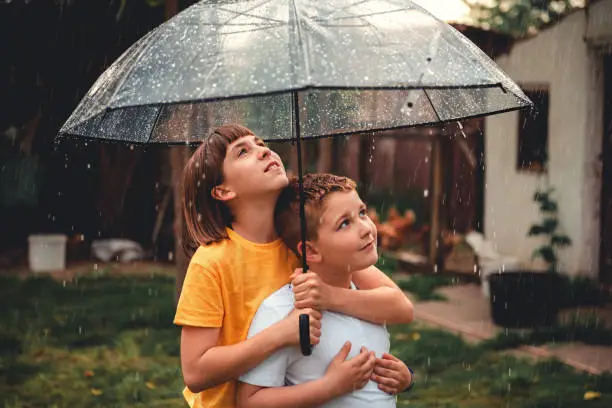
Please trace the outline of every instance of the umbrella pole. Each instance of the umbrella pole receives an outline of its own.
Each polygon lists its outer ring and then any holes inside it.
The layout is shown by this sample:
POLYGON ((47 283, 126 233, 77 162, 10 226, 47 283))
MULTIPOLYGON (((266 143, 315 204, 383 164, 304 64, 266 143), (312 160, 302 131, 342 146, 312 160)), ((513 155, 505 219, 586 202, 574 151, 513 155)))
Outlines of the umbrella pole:
MULTIPOLYGON (((296 143, 298 175, 299 201, 300 206, 299 210, 300 222, 300 228, 302 247, 302 253, 301 257, 302 263, 303 273, 308 272, 308 266, 306 256, 306 229, 305 206, 305 202, 303 180, 303 172, 302 153, 298 95, 297 91, 292 94, 293 101, 295 141, 296 143)), ((310 343, 309 322, 309 314, 301 314, 299 318, 300 350, 304 356, 309 356, 312 352, 312 347, 310 343)))

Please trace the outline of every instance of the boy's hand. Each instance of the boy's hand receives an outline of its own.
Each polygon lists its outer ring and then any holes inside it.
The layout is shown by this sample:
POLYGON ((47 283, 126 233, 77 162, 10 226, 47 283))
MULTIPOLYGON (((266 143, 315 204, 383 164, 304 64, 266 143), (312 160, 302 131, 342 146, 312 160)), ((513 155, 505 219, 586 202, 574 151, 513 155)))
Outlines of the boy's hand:
POLYGON ((322 281, 318 275, 311 271, 302 274, 302 268, 297 268, 291 276, 296 308, 312 308, 323 311, 328 309, 329 301, 333 291, 331 287, 322 281))
POLYGON ((299 325, 299 316, 302 314, 309 314, 310 332, 310 344, 315 345, 319 343, 319 339, 321 335, 321 322, 322 314, 318 311, 310 308, 300 309, 295 308, 286 318, 279 322, 282 339, 286 341, 287 346, 300 346, 299 325))
POLYGON ((376 358, 376 364, 371 379, 379 384, 379 389, 392 395, 398 394, 410 386, 412 380, 412 376, 408 368, 404 363, 404 362, 388 353, 384 353, 382 358, 376 358))
POLYGON ((329 381, 330 387, 333 390, 334 398, 364 387, 371 378, 376 361, 375 354, 362 347, 360 354, 346 361, 346 359, 351 349, 351 342, 346 342, 342 348, 329 365, 326 371, 325 378, 329 381))

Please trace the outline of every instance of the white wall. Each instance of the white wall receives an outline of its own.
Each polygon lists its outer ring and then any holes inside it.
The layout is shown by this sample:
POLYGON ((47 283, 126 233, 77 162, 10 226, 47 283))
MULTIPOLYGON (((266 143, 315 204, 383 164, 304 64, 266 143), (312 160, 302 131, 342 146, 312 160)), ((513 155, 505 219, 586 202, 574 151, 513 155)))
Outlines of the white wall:
MULTIPOLYGON (((526 89, 532 84, 547 84, 550 92, 549 121, 549 174, 551 183, 557 190, 562 228, 572 239, 573 245, 561 252, 561 268, 570 275, 580 274, 598 277, 599 227, 599 205, 601 182, 599 155, 602 144, 602 94, 603 84, 601 60, 594 52, 590 51, 584 41, 586 21, 583 11, 568 16, 557 25, 547 29, 535 37, 517 42, 509 55, 501 56, 497 62, 514 80, 526 89)), ((517 256, 523 261, 529 262, 533 251, 538 245, 538 238, 527 238, 527 233, 532 223, 539 220, 538 208, 532 200, 535 189, 545 181, 535 173, 517 171, 518 129, 518 113, 514 112, 488 117, 485 124, 486 146, 485 235, 494 242, 501 253, 517 256)))

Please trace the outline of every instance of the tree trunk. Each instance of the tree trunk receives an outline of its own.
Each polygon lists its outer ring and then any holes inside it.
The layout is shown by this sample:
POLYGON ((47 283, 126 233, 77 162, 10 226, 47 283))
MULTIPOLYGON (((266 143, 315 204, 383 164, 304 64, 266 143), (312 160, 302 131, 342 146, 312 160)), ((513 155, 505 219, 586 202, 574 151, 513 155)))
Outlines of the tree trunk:
POLYGON ((182 172, 189 152, 187 148, 177 146, 170 149, 169 153, 172 172, 172 182, 174 209, 174 218, 173 227, 175 239, 175 248, 174 255, 176 270, 176 294, 175 301, 178 302, 188 265, 188 260, 183 249, 183 232, 184 226, 182 212, 182 172))

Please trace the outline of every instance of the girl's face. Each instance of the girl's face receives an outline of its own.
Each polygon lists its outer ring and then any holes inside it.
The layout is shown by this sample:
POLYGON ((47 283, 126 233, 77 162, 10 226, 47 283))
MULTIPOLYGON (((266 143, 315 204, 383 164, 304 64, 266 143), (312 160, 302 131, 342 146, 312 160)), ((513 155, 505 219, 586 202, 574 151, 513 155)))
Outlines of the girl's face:
POLYGON ((288 179, 282 162, 278 154, 269 149, 262 140, 255 136, 251 135, 237 139, 228 146, 223 165, 223 182, 221 186, 226 194, 230 194, 225 196, 226 201, 233 198, 253 198, 264 195, 279 194, 288 184, 288 179))

